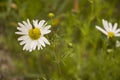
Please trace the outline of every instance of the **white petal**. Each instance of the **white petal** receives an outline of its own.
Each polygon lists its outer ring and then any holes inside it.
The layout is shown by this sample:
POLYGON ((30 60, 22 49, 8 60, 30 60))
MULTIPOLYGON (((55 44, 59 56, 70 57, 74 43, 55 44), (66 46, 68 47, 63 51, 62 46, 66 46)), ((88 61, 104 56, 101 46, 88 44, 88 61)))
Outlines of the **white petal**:
POLYGON ((51 25, 49 25, 44 28, 42 29, 47 30, 51 28, 51 25))
POLYGON ((27 35, 23 36, 22 36, 18 38, 18 41, 25 40, 29 38, 29 36, 25 36, 27 35))
POLYGON ((109 30, 112 31, 113 29, 112 30, 112 25, 113 24, 109 23, 109 30))
POLYGON ((33 20, 33 23, 34 27, 38 27, 39 25, 38 24, 38 20, 33 20))
POLYGON ((50 45, 50 43, 45 37, 41 37, 41 38, 46 44, 50 45))
POLYGON ((41 20, 38 25, 39 25, 39 28, 42 28, 45 22, 45 20, 41 20))
POLYGON ((23 35, 27 35, 27 33, 23 32, 15 32, 15 34, 23 35))
POLYGON ((120 31, 120 29, 118 29, 114 32, 117 33, 119 33, 120 31))
POLYGON ((17 27, 17 28, 19 31, 27 34, 28 32, 29 31, 25 28, 23 28, 17 27))
POLYGON ((24 20, 23 23, 25 26, 29 26, 28 25, 24 20))
POLYGON ((32 49, 29 49, 29 52, 32 52, 32 49))
POLYGON ((110 31, 109 30, 108 22, 106 20, 102 19, 102 22, 104 27, 106 31, 110 31))
POLYGON ((95 27, 102 32, 106 35, 107 35, 107 32, 103 29, 98 26, 95 27))
POLYGON ((43 49, 40 43, 38 43, 38 50, 43 49))
POLYGON ((41 40, 43 39, 39 39, 39 43, 44 47, 45 47, 45 43, 41 40))
POLYGON ((29 50, 29 48, 30 44, 26 43, 23 47, 23 50, 29 50))
POLYGON ((115 34, 115 36, 119 37, 120 35, 120 34, 115 34))
POLYGON ((29 29, 33 28, 29 25, 30 24, 25 21, 23 21, 24 26, 28 29, 29 29))
POLYGON ((28 29, 19 27, 17 27, 17 31, 18 29, 19 31, 24 32, 28 31, 28 29))
POLYGON ((25 41, 21 41, 20 44, 21 45, 27 44, 26 43, 25 41))
POLYGON ((39 40, 37 40, 37 48, 38 50, 43 49, 40 43, 39 44, 39 40))
POLYGON ((23 47, 23 50, 26 50, 27 47, 25 46, 27 45, 26 43, 23 47))
POLYGON ((31 40, 27 37, 23 39, 22 38, 21 36, 22 42, 21 40, 20 45, 22 45, 30 42, 31 40))
POLYGON ((116 22, 113 27, 113 31, 116 31, 117 27, 118 24, 116 22))
POLYGON ((34 45, 33 50, 35 50, 37 46, 37 42, 35 41, 34 45))
POLYGON ((50 30, 42 30, 41 32, 43 35, 46 34, 50 33, 52 31, 50 30))
POLYGON ((30 46, 32 50, 35 45, 35 41, 32 41, 30 45, 30 46))
POLYGON ((23 48, 23 50, 31 50, 31 47, 30 47, 32 40, 31 39, 27 39, 26 41, 25 39, 26 43, 23 48))
POLYGON ((18 25, 22 28, 26 26, 21 23, 18 23, 18 25))
POLYGON ((30 22, 28 18, 27 21, 29 29, 32 28, 32 24, 31 26, 30 22))

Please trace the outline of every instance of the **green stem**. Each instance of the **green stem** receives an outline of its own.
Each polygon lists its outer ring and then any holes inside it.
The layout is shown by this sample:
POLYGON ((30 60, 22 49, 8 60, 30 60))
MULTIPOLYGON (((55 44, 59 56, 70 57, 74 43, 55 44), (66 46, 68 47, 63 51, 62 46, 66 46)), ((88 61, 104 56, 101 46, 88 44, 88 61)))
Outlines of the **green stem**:
POLYGON ((60 59, 58 58, 60 58, 56 50, 55 51, 55 56, 57 67, 59 79, 61 76, 61 72, 60 63, 60 59))

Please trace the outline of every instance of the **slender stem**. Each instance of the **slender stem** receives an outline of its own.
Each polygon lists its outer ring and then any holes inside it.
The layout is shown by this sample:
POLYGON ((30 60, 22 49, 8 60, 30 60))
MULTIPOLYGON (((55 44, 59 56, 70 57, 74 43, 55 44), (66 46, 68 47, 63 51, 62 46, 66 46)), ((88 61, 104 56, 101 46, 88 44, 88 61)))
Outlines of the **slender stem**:
MULTIPOLYGON (((56 41, 53 42, 55 42, 53 46, 53 52, 54 50, 53 54, 56 62, 57 69, 58 77, 61 78, 61 72, 60 61, 60 57, 56 44, 57 46, 56 41)), ((55 35, 54 31, 53 34, 54 35, 55 35)))
POLYGON ((57 64, 58 76, 61 77, 61 73, 60 62, 60 58, 58 52, 57 54, 57 50, 55 50, 55 51, 54 55, 55 53, 56 64, 57 64))

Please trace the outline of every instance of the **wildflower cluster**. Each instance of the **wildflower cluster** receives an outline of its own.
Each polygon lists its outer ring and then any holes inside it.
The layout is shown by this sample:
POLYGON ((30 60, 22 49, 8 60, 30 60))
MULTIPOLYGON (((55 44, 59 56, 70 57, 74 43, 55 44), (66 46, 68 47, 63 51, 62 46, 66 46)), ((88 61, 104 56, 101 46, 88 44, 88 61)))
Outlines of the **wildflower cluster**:
MULTIPOLYGON (((52 31, 50 30, 49 30, 51 26, 52 25, 47 25, 47 23, 45 23, 45 20, 37 21, 39 20, 33 20, 33 24, 30 23, 29 19, 26 20, 28 21, 23 21, 23 23, 18 23, 19 27, 16 28, 20 31, 16 32, 15 33, 22 36, 18 38, 18 41, 20 41, 20 45, 24 45, 23 50, 27 50, 31 52, 32 51, 36 49, 37 48, 39 50, 46 46, 46 44, 50 45, 50 43, 44 36, 44 35, 49 33, 52 31)), ((106 35, 108 39, 112 39, 114 37, 120 37, 120 29, 118 28, 117 27, 118 24, 116 22, 113 26, 112 23, 109 22, 103 19, 102 22, 104 29, 100 28, 102 27, 96 26, 96 30, 97 29, 106 35)), ((51 12, 49 15, 53 16, 53 15, 51 12)), ((117 45, 118 47, 118 41, 116 41, 117 45)))

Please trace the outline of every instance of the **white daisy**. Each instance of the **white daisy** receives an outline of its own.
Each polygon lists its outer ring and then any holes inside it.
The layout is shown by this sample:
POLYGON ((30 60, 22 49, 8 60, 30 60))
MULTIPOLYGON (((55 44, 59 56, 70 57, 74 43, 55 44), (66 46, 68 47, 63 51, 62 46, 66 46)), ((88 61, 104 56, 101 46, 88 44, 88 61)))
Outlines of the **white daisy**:
POLYGON ((102 27, 96 26, 96 28, 106 35, 107 35, 108 38, 111 38, 115 36, 118 37, 120 36, 120 32, 119 34, 120 30, 120 29, 117 29, 117 25, 119 24, 115 23, 112 27, 112 23, 109 22, 103 19, 102 21, 104 28, 105 29, 100 28, 102 27))
POLYGON ((29 19, 26 20, 28 21, 23 21, 23 23, 18 23, 19 27, 17 27, 17 30, 20 30, 17 32, 15 32, 16 34, 21 35, 18 39, 19 42, 20 40, 20 45, 24 45, 23 50, 26 50, 31 52, 32 51, 36 49, 37 47, 38 50, 43 49, 44 46, 45 48, 46 44, 50 45, 50 43, 44 36, 44 35, 49 33, 52 31, 50 30, 49 30, 51 26, 52 25, 47 25, 47 23, 45 23, 45 20, 37 21, 39 20, 33 20, 33 24, 30 23, 29 19))

